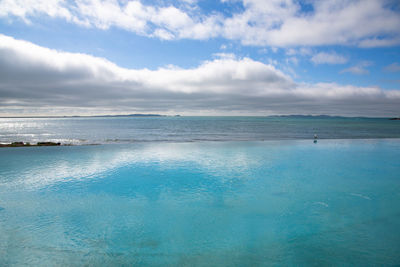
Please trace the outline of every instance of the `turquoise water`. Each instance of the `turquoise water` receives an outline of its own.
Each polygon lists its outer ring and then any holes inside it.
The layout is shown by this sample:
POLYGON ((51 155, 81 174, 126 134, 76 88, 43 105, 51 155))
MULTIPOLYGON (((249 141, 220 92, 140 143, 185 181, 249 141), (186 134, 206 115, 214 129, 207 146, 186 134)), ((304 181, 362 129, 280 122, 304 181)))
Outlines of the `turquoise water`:
POLYGON ((400 265, 400 140, 319 140, 316 145, 310 140, 249 142, 206 142, 176 143, 168 142, 89 146, 10 148, 0 148, 0 266, 257 266, 284 265, 301 266, 342 265, 375 266, 400 265))
POLYGON ((390 138, 400 138, 400 121, 391 121, 386 118, 357 118, 301 117, 105 117, 89 118, 0 118, 0 143, 6 143, 18 141, 35 143, 42 141, 60 142, 66 144, 99 144, 148 142, 153 141, 160 142, 232 141, 252 141, 310 139, 316 134, 322 139, 390 138))

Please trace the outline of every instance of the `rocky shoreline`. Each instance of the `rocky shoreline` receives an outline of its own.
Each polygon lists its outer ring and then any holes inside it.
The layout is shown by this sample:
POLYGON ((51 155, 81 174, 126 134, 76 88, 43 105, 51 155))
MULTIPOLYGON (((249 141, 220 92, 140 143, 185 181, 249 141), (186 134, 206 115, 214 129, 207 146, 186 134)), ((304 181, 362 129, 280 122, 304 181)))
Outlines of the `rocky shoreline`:
POLYGON ((48 142, 38 142, 35 144, 31 144, 28 142, 11 142, 13 143, 5 144, 0 144, 0 147, 25 147, 42 146, 60 146, 61 144, 62 143, 48 142))

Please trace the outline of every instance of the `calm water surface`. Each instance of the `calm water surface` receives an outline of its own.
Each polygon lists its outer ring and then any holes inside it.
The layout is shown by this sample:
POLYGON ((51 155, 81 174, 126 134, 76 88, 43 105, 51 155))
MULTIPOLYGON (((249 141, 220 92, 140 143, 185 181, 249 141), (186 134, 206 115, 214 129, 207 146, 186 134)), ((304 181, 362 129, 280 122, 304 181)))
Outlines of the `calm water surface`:
POLYGON ((0 119, 0 142, 6 143, 19 141, 36 143, 42 141, 48 141, 77 144, 91 144, 128 143, 156 141, 181 142, 212 141, 253 141, 276 140, 311 139, 314 134, 318 134, 319 138, 326 139, 384 138, 400 138, 400 121, 391 121, 386 118, 335 118, 307 117, 303 118, 287 117, 112 117, 104 118, 98 117, 94 118, 16 118, 0 119))
POLYGON ((320 140, 316 145, 311 141, 218 142, 173 143, 169 142, 61 147, 0 148, 0 266, 271 266, 294 266, 349 265, 367 266, 400 265, 400 140, 335 140, 320 140))

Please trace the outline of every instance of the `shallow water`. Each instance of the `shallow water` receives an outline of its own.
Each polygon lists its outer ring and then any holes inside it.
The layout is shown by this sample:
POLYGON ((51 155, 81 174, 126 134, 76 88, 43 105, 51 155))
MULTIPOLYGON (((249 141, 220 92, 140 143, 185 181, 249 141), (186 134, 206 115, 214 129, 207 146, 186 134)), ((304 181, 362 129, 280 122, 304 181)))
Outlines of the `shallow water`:
POLYGON ((315 133, 322 139, 392 138, 400 138, 400 121, 392 121, 385 118, 346 118, 324 117, 104 117, 93 117, 90 118, 0 118, 0 142, 7 143, 18 141, 34 143, 44 141, 60 142, 64 144, 91 144, 128 143, 156 141, 160 142, 232 141, 252 141, 277 140, 312 139, 315 133))
POLYGON ((175 143, 146 143, 123 145, 56 147, 0 148, 0 266, 130 266, 134 265, 153 266, 225 266, 286 265, 304 266, 339 265, 375 266, 400 265, 400 140, 319 140, 317 145, 310 141, 220 142, 175 143))

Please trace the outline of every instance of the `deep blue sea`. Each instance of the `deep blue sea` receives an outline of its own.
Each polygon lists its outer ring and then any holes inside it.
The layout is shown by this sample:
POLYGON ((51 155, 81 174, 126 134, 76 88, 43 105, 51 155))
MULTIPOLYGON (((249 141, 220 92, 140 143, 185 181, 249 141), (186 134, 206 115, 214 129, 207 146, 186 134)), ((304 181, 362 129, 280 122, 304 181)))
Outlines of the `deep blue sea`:
POLYGON ((383 119, 312 118, 200 117, 154 117, 144 118, 0 119, 0 142, 21 141, 55 141, 78 144, 102 144, 93 146, 30 147, 0 148, 0 266, 399 266, 400 260, 400 122, 383 119), (312 141, 315 132, 319 137, 317 144, 312 141))

